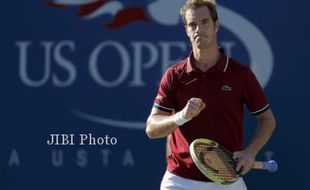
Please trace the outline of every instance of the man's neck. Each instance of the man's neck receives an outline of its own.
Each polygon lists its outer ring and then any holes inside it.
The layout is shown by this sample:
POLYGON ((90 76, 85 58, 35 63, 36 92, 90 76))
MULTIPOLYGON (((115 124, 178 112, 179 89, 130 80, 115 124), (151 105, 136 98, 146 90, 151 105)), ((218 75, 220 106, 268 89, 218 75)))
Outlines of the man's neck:
POLYGON ((205 72, 211 68, 219 61, 221 54, 217 47, 213 47, 215 48, 201 49, 196 49, 198 48, 193 49, 194 58, 195 60, 195 64, 198 68, 204 72, 205 72))

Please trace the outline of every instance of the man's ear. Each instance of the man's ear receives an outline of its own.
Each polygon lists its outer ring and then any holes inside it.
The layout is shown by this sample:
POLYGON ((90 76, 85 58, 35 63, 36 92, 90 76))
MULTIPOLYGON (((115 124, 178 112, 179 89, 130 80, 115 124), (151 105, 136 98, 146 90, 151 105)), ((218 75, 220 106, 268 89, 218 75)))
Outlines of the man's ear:
POLYGON ((186 26, 185 24, 184 27, 186 33, 188 37, 190 37, 186 26))
POLYGON ((217 33, 219 31, 220 23, 218 19, 215 23, 215 32, 217 33))

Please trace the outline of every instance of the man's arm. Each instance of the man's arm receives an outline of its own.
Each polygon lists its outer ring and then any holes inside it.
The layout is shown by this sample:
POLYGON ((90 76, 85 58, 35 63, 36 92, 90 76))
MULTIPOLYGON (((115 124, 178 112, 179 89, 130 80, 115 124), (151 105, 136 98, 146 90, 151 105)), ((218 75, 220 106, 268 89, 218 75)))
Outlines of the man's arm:
POLYGON ((239 171, 241 167, 242 169, 242 174, 246 173, 251 169, 254 162, 257 154, 261 149, 268 141, 272 134, 276 126, 276 124, 275 119, 271 110, 271 109, 268 110, 256 116, 257 122, 257 126, 252 139, 250 143, 246 148, 245 150, 236 152, 235 151, 234 156, 239 159, 236 170, 239 171))
POLYGON ((149 138, 153 139, 154 138, 159 138, 164 137, 168 135, 178 127, 179 127, 176 123, 174 117, 174 115, 171 115, 171 113, 163 111, 160 110, 156 108, 152 108, 151 114, 150 115, 147 120, 146 134, 147 134, 149 138))
POLYGON ((147 120, 146 133, 147 134, 149 138, 160 138, 168 136, 171 133, 177 128, 186 122, 197 116, 206 105, 205 104, 201 99, 197 98, 191 98, 187 103, 185 107, 179 112, 174 115, 171 115, 171 113, 160 110, 156 108, 152 108, 151 114, 150 115, 147 120))

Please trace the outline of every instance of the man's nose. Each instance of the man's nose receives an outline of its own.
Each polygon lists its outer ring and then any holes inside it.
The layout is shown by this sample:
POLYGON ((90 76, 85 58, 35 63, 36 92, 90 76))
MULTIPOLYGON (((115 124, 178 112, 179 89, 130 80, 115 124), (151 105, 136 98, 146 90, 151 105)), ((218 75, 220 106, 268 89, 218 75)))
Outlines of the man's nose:
POLYGON ((202 27, 202 25, 198 24, 197 24, 195 29, 195 33, 199 33, 201 31, 202 27))

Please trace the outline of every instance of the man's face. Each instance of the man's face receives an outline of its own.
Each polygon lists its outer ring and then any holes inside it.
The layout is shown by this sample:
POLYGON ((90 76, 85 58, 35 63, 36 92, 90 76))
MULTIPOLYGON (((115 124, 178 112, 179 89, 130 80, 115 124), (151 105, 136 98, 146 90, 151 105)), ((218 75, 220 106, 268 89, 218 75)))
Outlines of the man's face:
POLYGON ((209 9, 207 7, 203 6, 196 9, 191 9, 187 10, 185 15, 186 23, 186 32, 192 44, 193 48, 204 49, 205 49, 213 45, 217 46, 217 41, 216 36, 218 29, 219 25, 218 20, 214 23, 210 15, 209 9))

